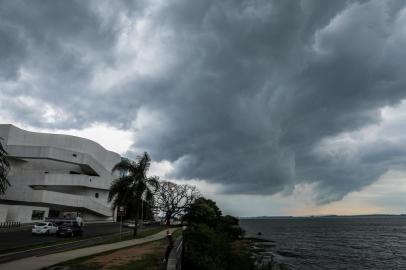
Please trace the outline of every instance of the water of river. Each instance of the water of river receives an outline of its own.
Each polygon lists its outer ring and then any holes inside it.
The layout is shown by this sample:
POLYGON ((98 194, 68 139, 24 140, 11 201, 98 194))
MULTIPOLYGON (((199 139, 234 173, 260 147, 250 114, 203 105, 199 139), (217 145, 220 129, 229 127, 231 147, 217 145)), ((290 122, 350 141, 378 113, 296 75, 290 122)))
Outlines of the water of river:
POLYGON ((302 270, 315 269, 377 269, 381 270, 398 269, 406 269, 406 216, 367 216, 365 217, 328 217, 306 218, 281 218, 259 219, 241 219, 240 224, 246 231, 248 236, 257 236, 258 231, 262 233, 261 238, 273 241, 268 248, 275 256, 276 260, 287 264, 289 269, 298 269, 302 270))

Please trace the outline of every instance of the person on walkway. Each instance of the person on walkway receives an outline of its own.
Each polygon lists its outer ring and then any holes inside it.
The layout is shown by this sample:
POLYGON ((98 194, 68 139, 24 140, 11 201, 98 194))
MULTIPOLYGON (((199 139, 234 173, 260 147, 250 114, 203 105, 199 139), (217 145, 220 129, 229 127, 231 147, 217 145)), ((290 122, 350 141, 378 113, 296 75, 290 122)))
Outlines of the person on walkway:
POLYGON ((167 233, 166 237, 168 241, 168 245, 165 252, 165 264, 169 263, 168 262, 169 257, 170 253, 174 246, 173 238, 171 232, 170 234, 169 228, 166 233, 167 233))
POLYGON ((82 217, 81 218, 80 213, 77 213, 76 220, 76 221, 81 228, 83 228, 84 225, 82 217))

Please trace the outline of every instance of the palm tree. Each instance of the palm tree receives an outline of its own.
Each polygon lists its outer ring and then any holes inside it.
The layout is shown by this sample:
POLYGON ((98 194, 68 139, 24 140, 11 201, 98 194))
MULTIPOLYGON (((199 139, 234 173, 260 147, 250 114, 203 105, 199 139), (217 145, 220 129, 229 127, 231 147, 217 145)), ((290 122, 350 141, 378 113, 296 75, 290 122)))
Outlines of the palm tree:
POLYGON ((141 156, 138 156, 136 162, 128 159, 122 159, 122 161, 115 165, 112 171, 115 172, 120 172, 120 177, 114 180, 109 190, 108 201, 113 202, 112 206, 114 208, 134 203, 135 206, 135 225, 133 234, 134 238, 137 234, 137 228, 141 201, 144 196, 146 201, 152 201, 155 192, 159 184, 157 177, 148 177, 147 173, 150 166, 151 160, 148 153, 144 152, 141 156))
MULTIPOLYGON (((10 185, 10 184, 7 178, 9 170, 10 170, 10 165, 7 158, 8 154, 3 147, 0 141, 0 195, 4 194, 6 190, 10 185)), ((0 140, 1 140, 4 139, 0 137, 0 140)))

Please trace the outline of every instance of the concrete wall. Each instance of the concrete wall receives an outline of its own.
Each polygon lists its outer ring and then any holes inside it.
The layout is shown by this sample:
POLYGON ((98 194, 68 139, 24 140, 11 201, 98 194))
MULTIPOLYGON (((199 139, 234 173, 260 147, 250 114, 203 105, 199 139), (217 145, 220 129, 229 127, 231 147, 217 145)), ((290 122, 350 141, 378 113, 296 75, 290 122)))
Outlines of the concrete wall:
POLYGON ((7 215, 8 209, 7 205, 1 205, 0 203, 0 223, 5 222, 7 218, 7 215))
POLYGON ((52 134, 31 132, 20 129, 12 125, 0 125, 0 136, 4 138, 3 145, 8 153, 11 165, 9 179, 11 186, 0 200, 0 203, 9 204, 7 220, 11 221, 30 222, 34 205, 39 205, 47 209, 46 218, 49 210, 60 212, 68 211, 79 212, 86 218, 98 220, 113 220, 113 213, 107 200, 108 190, 112 181, 118 176, 111 173, 112 167, 122 159, 119 155, 105 149, 101 145, 87 139, 66 135, 52 134), (20 205, 20 208, 11 205, 20 205))
POLYGON ((9 145, 32 146, 40 146, 60 148, 70 150, 74 152, 84 153, 88 153, 95 159, 108 169, 111 169, 117 162, 120 157, 118 154, 107 150, 97 143, 93 141, 84 138, 68 135, 44 133, 32 132, 21 129, 14 126, 5 124, 7 125, 0 125, 0 135, 5 140, 5 144, 9 145))
POLYGON ((20 205, 9 205, 8 208, 7 216, 6 221, 17 221, 22 223, 26 223, 37 222, 42 221, 48 216, 49 208, 45 207, 34 206, 20 205), (44 218, 39 220, 37 219, 32 219, 32 214, 34 210, 41 211, 45 212, 44 213, 44 218))

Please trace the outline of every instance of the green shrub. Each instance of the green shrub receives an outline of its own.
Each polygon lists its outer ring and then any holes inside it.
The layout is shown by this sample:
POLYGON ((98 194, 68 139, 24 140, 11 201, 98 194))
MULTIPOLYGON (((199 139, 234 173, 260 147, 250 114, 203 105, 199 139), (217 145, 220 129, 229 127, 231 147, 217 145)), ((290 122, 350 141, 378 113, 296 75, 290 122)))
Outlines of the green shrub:
POLYGON ((214 201, 203 198, 200 198, 189 208, 185 218, 189 225, 187 229, 184 233, 184 254, 183 269, 190 270, 248 270, 255 269, 253 261, 247 249, 237 240, 242 236, 244 232, 238 225, 238 219, 231 216, 221 216, 221 212, 214 201))

